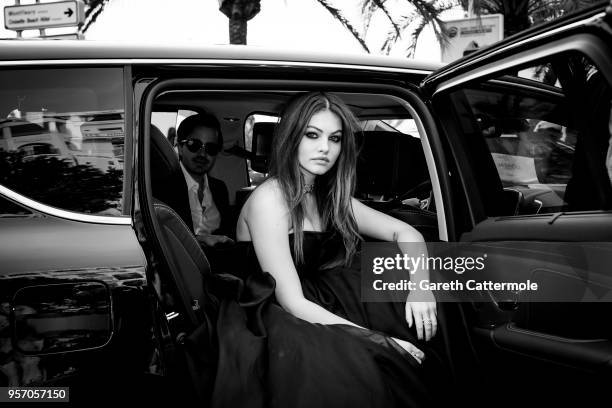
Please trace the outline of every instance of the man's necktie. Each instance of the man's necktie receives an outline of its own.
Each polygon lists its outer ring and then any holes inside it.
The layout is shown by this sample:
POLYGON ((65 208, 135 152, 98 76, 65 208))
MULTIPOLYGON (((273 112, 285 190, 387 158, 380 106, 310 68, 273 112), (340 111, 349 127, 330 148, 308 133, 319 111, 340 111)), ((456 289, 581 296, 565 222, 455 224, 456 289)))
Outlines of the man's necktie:
POLYGON ((201 204, 203 200, 204 194, 204 184, 203 180, 200 180, 199 182, 198 195, 199 203, 201 204))

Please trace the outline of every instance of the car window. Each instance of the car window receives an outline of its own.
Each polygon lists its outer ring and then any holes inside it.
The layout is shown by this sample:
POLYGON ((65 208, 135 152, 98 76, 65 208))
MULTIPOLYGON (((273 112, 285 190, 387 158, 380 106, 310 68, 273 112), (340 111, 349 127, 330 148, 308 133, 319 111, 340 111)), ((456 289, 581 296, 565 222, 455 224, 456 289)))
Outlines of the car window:
POLYGON ((415 120, 411 118, 388 118, 384 119, 372 119, 360 121, 361 128, 365 131, 392 131, 404 133, 416 137, 420 137, 418 129, 415 120))
POLYGON ((159 129, 168 139, 174 147, 176 144, 176 132, 181 122, 186 118, 198 113, 194 111, 185 109, 175 109, 177 110, 163 111, 156 111, 152 112, 151 123, 159 129))
POLYGON ((123 72, 122 68, 98 68, 40 69, 3 70, 0 76, 0 183, 10 189, 42 203, 67 210, 100 215, 121 215, 122 202, 125 131, 125 118, 123 72))
MULTIPOLYGON (((604 186, 610 184, 605 165, 610 135, 608 129, 611 93, 609 85, 594 64, 584 56, 575 53, 561 55, 479 83, 473 84, 452 94, 460 118, 459 123, 464 134, 481 140, 488 158, 483 156, 479 159, 493 162, 487 171, 495 171, 503 189, 501 201, 516 201, 516 205, 500 206, 488 212, 498 215, 510 215, 606 209, 606 201, 597 196, 604 186)), ((496 184, 489 181, 484 195, 495 194, 496 184)), ((471 141, 472 154, 477 154, 476 143, 471 141)))

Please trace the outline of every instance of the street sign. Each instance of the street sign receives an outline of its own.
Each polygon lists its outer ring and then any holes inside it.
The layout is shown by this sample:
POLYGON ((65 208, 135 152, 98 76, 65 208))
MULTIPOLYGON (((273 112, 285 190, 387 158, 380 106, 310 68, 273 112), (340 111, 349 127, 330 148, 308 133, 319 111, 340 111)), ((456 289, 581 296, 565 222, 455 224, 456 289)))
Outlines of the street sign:
POLYGON ((503 15, 499 14, 491 14, 478 17, 448 21, 444 22, 448 33, 448 44, 442 47, 442 62, 450 62, 460 58, 474 51, 503 39, 504 25, 503 15))
POLYGON ((38 37, 47 40, 80 40, 84 39, 84 38, 83 34, 77 33, 70 33, 66 34, 48 35, 38 37))
POLYGON ((56 27, 76 26, 84 22, 84 5, 82 0, 73 0, 71 1, 63 1, 51 3, 39 3, 24 5, 5 6, 4 11, 4 19, 6 29, 19 31, 33 29, 40 29, 56 27))

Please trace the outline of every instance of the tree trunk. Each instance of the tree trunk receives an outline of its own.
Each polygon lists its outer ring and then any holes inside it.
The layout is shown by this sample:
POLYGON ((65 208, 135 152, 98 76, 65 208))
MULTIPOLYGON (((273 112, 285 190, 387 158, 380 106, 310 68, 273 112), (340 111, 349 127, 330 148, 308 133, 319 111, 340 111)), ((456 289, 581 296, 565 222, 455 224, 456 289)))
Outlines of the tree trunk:
POLYGON ((229 34, 230 44, 239 44, 246 45, 247 35, 247 20, 243 18, 235 18, 233 17, 229 19, 229 34))
POLYGON ((245 45, 247 42, 247 22, 259 13, 260 9, 260 0, 219 0, 220 7, 219 10, 229 18, 229 34, 230 44, 238 44, 245 45))

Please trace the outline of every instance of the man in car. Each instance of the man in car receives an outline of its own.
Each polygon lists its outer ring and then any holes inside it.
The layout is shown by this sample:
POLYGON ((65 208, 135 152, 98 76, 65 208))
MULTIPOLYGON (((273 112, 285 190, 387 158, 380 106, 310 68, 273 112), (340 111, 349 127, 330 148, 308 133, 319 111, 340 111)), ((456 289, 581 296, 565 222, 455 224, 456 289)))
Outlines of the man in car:
POLYGON ((218 153, 222 150, 223 140, 219 122, 215 116, 209 113, 204 113, 191 116, 182 121, 178 128, 176 137, 180 161, 187 185, 192 219, 196 237, 200 243, 206 246, 213 246, 234 242, 227 235, 231 235, 228 192, 227 188, 223 181, 212 177, 208 174, 215 164, 218 153))

